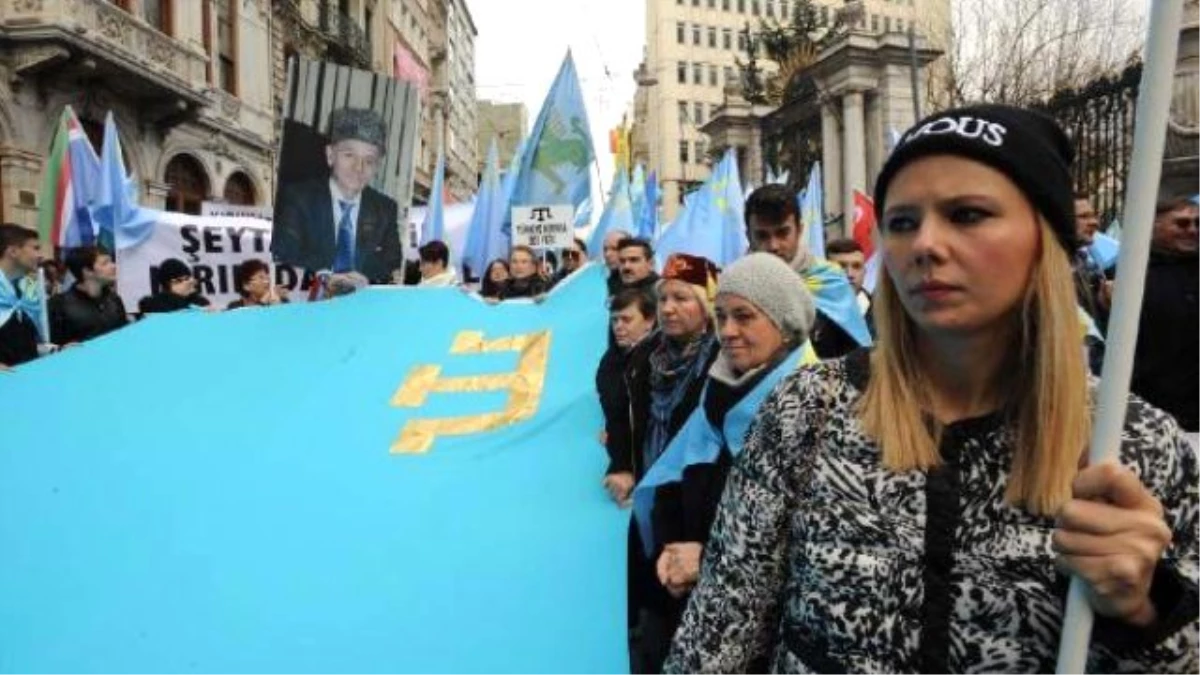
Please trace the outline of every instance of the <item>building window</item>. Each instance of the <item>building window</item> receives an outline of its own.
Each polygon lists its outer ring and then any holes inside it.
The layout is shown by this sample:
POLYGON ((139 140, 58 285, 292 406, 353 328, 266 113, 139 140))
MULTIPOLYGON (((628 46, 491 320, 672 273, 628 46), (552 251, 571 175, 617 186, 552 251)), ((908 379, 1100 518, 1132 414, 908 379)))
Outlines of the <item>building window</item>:
POLYGON ((821 25, 828 25, 829 21, 829 10, 828 6, 820 6, 820 21, 821 25))
POLYGON ((685 164, 689 162, 689 142, 686 140, 681 140, 679 143, 679 152, 680 162, 685 164))
POLYGON ((766 0, 765 6, 765 10, 766 16, 770 18, 774 18, 774 4, 773 0, 766 0))
POLYGON ((879 16, 874 14, 873 13, 870 17, 871 28, 872 32, 879 32, 879 16))
POLYGON ((709 65, 709 86, 717 87, 719 84, 718 67, 715 65, 709 65))
POLYGON ((700 0, 692 0, 692 7, 699 7, 700 5, 700 0))
POLYGON ((737 0, 737 12, 744 14, 746 10, 745 9, 745 0, 737 0))
POLYGON ((789 4, 788 0, 781 0, 780 5, 780 18, 786 20, 790 19, 789 8, 789 4))
POLYGON ((142 0, 142 15, 146 23, 163 33, 169 35, 173 35, 172 25, 171 0, 142 0))
POLYGON ((751 13, 755 16, 760 16, 761 10, 761 6, 759 0, 752 0, 751 5, 751 13))
POLYGON ((686 26, 684 22, 679 22, 676 24, 677 44, 686 44, 686 26))
POLYGON ((732 30, 727 28, 722 30, 722 40, 723 48, 727 50, 732 50, 732 30))
POLYGON ((710 27, 707 29, 708 45, 711 48, 717 48, 717 31, 715 27, 710 27))
POLYGON ((706 160, 706 143, 702 140, 697 140, 695 143, 695 160, 697 164, 704 164, 706 160))
POLYGON ((687 66, 686 62, 677 62, 677 82, 680 84, 687 84, 687 66))
POLYGON ((729 11, 730 9, 730 0, 722 0, 722 10, 725 11, 729 11))
POLYGON ((738 32, 738 51, 746 51, 746 35, 742 32, 738 32))
POLYGON ((891 16, 884 16, 884 33, 890 33, 892 28, 891 23, 891 16))
POLYGON ((678 101, 678 120, 680 125, 688 124, 688 105, 686 101, 678 101))
POLYGON ((715 4, 716 0, 708 0, 707 5, 708 9, 715 9, 716 5, 715 4))
POLYGON ((223 197, 225 202, 232 205, 242 205, 251 206, 256 204, 256 193, 252 180, 244 173, 239 171, 230 175, 226 182, 223 192, 223 197))
POLYGON ((694 24, 692 29, 693 45, 699 46, 702 42, 702 32, 700 24, 694 24))
POLYGON ((705 120, 704 113, 704 103, 700 102, 695 102, 693 105, 693 121, 697 127, 704 124, 705 120))
POLYGON ((735 78, 734 69, 729 66, 724 66, 724 79, 726 86, 731 85, 735 83, 735 78))
POLYGON ((238 92, 237 71, 237 61, 236 0, 206 0, 203 6, 203 34, 206 50, 210 56, 210 83, 236 96, 238 92), (210 28, 215 7, 216 39, 214 44, 210 28))
POLYGON ((714 103, 709 105, 709 118, 710 120, 717 117, 720 106, 719 104, 714 103))
POLYGON ((164 172, 164 181, 170 186, 166 201, 166 210, 196 215, 200 215, 203 203, 209 196, 209 181, 202 166, 195 158, 189 155, 180 154, 171 159, 164 172))
POLYGON ((895 21, 895 27, 897 32, 904 32, 904 23, 903 19, 897 18, 895 21))
POLYGON ((695 63, 693 66, 693 84, 698 85, 703 85, 703 64, 695 63))

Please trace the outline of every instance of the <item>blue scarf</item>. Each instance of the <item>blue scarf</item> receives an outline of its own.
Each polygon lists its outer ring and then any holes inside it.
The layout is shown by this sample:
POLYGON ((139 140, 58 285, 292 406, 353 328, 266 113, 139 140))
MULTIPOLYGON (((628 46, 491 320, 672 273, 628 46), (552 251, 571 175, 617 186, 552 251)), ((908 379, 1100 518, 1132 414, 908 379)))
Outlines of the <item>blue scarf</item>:
POLYGON ((715 463, 723 445, 735 457, 741 453, 746 434, 762 403, 782 379, 802 365, 818 362, 809 341, 801 347, 794 350, 768 373, 735 405, 727 413, 721 428, 713 427, 702 405, 695 410, 677 435, 635 488, 633 493, 634 515, 647 556, 653 556, 655 541, 651 519, 657 487, 667 484, 680 482, 687 466, 715 463))
POLYGON ((6 274, 0 272, 0 326, 4 325, 16 312, 20 312, 33 322, 43 342, 48 342, 48 337, 45 333, 45 323, 42 319, 42 309, 40 289, 35 279, 27 276, 19 278, 15 283, 20 285, 22 295, 18 297, 13 281, 8 278, 6 274))
POLYGON ((822 259, 812 259, 811 263, 802 271, 802 275, 818 309, 862 346, 872 346, 872 341, 870 332, 857 302, 857 295, 843 270, 834 264, 822 259))
POLYGON ((669 429, 671 418, 685 396, 692 383, 704 377, 709 355, 716 345, 716 340, 710 331, 680 347, 665 336, 650 358, 651 374, 650 378, 651 402, 646 441, 643 448, 643 466, 647 469, 652 466, 665 449, 669 438, 669 429))

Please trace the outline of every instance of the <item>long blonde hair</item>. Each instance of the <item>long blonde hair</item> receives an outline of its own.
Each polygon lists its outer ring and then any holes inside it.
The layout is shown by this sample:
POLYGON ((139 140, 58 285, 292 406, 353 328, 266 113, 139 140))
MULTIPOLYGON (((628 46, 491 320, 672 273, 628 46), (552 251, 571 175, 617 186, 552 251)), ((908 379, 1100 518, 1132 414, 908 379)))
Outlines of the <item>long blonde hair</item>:
MULTIPOLYGON (((1047 224, 1040 217, 1041 246, 1019 314, 1019 329, 1015 332, 1001 392, 1015 427, 1015 448, 1005 497, 1008 502, 1039 515, 1051 515, 1070 498, 1072 481, 1088 441, 1091 421, 1086 366, 1070 261, 1047 224)), ((881 447, 883 464, 892 471, 928 470, 942 463, 938 450, 942 426, 928 423, 922 413, 930 408, 926 382, 917 360, 915 325, 905 312, 889 275, 885 271, 879 279, 874 312, 878 338, 872 354, 870 381, 857 411, 865 430, 881 447)))

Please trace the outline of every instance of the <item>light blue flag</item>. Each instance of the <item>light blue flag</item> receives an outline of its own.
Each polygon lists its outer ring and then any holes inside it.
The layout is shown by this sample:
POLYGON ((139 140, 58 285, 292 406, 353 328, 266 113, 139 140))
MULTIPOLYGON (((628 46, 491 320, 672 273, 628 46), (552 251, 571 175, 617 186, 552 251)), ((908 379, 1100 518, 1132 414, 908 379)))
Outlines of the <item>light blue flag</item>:
POLYGON ((78 227, 69 228, 64 248, 69 248, 96 244, 99 231, 93 216, 103 190, 101 180, 102 174, 100 161, 90 140, 79 126, 69 132, 68 151, 70 157, 74 206, 78 227))
POLYGON ((1092 243, 1088 248, 1089 253, 1102 271, 1107 271, 1115 267, 1119 256, 1120 240, 1102 232, 1096 232, 1092 243))
POLYGON ((592 210, 592 201, 590 195, 583 203, 576 208, 575 217, 573 224, 573 229, 579 229, 587 227, 591 220, 592 210))
POLYGON ((138 206, 136 181, 126 172, 118 131, 111 110, 105 120, 98 194, 93 205, 92 217, 98 232, 98 243, 109 251, 132 248, 140 244, 150 237, 157 219, 157 211, 138 206))
POLYGON ((637 230, 637 221, 639 221, 643 212, 646 198, 646 177, 644 167, 639 163, 635 168, 630 178, 629 187, 629 193, 631 205, 631 209, 635 224, 634 230, 637 230))
POLYGON ((608 459, 594 432, 604 424, 591 379, 607 340, 604 266, 592 266, 564 281, 542 304, 516 301, 492 307, 455 289, 379 288, 326 302, 213 314, 201 312, 160 315, 23 367, 5 378, 5 435, 0 447, 0 664, 17 672, 627 672, 625 576, 628 517, 599 486, 608 459), (271 350, 245 348, 284 334, 271 350), (96 396, 117 381, 124 395, 96 396))
POLYGON ((444 185, 445 163, 444 153, 439 151, 434 174, 428 208, 422 227, 421 245, 434 240, 444 241, 445 233, 444 200, 444 185))
POLYGON ((656 246, 659 266, 673 253, 686 253, 705 257, 722 267, 743 256, 748 248, 748 242, 742 222, 744 203, 735 157, 732 151, 727 152, 713 173, 700 189, 693 193, 675 222, 663 232, 656 246))
POLYGON ((727 447, 734 458, 740 454, 748 429, 762 403, 784 377, 793 372, 803 363, 815 363, 817 359, 808 342, 794 350, 728 411, 720 428, 713 427, 702 405, 697 407, 635 488, 633 494, 634 516, 647 556, 653 555, 655 540, 651 520, 657 487, 680 482, 686 469, 691 466, 715 463, 723 446, 727 447))
POLYGON ((659 219, 658 212, 660 195, 656 172, 651 170, 646 180, 645 191, 642 207, 637 213, 637 222, 636 233, 639 237, 653 242, 658 233, 659 219))
MULTIPOLYGON (((591 194, 591 177, 590 166, 594 158, 594 151, 586 112, 572 56, 568 52, 538 116, 521 160, 510 206, 571 204, 579 212, 591 194)), ((583 222, 590 220, 590 211, 583 222)))
POLYGON ((808 289, 812 295, 818 311, 837 324, 861 346, 869 346, 873 343, 870 332, 857 301, 856 293, 845 272, 839 265, 820 258, 814 258, 804 271, 802 275, 808 289))
POLYGON ((462 255, 463 262, 468 265, 476 276, 482 276, 487 265, 494 258, 506 255, 508 247, 497 248, 500 237, 499 229, 502 223, 505 204, 499 177, 498 147, 494 137, 489 148, 479 190, 477 194, 462 255))
POLYGON ((521 140, 510 163, 509 168, 501 178, 504 207, 504 211, 501 229, 504 245, 503 249, 507 252, 511 245, 511 207, 514 193, 516 189, 519 170, 529 143, 529 136, 521 140))
POLYGON ((608 233, 614 231, 633 232, 635 225, 634 217, 629 190, 629 175, 624 169, 618 168, 614 178, 613 187, 603 212, 587 243, 588 250, 594 259, 601 259, 603 255, 603 242, 608 233))
POLYGON ((810 172, 807 186, 799 198, 799 207, 801 219, 804 227, 804 242, 810 253, 819 258, 826 258, 825 242, 822 173, 820 163, 816 162, 810 172))

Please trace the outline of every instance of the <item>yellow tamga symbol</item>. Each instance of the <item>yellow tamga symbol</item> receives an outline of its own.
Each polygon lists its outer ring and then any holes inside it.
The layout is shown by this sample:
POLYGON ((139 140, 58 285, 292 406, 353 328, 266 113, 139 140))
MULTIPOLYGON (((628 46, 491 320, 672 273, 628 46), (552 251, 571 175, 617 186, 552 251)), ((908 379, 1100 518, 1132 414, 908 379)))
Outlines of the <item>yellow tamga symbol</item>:
POLYGON ((390 449, 393 454, 423 453, 428 451, 438 436, 475 434, 514 424, 531 418, 536 412, 544 386, 550 343, 550 330, 487 341, 479 330, 458 332, 450 351, 451 355, 473 354, 514 351, 519 354, 516 370, 509 373, 469 376, 441 377, 441 365, 416 365, 390 400, 395 407, 414 408, 422 406, 431 392, 446 393, 478 392, 507 390, 509 394, 505 407, 501 411, 468 416, 408 420, 390 449))

